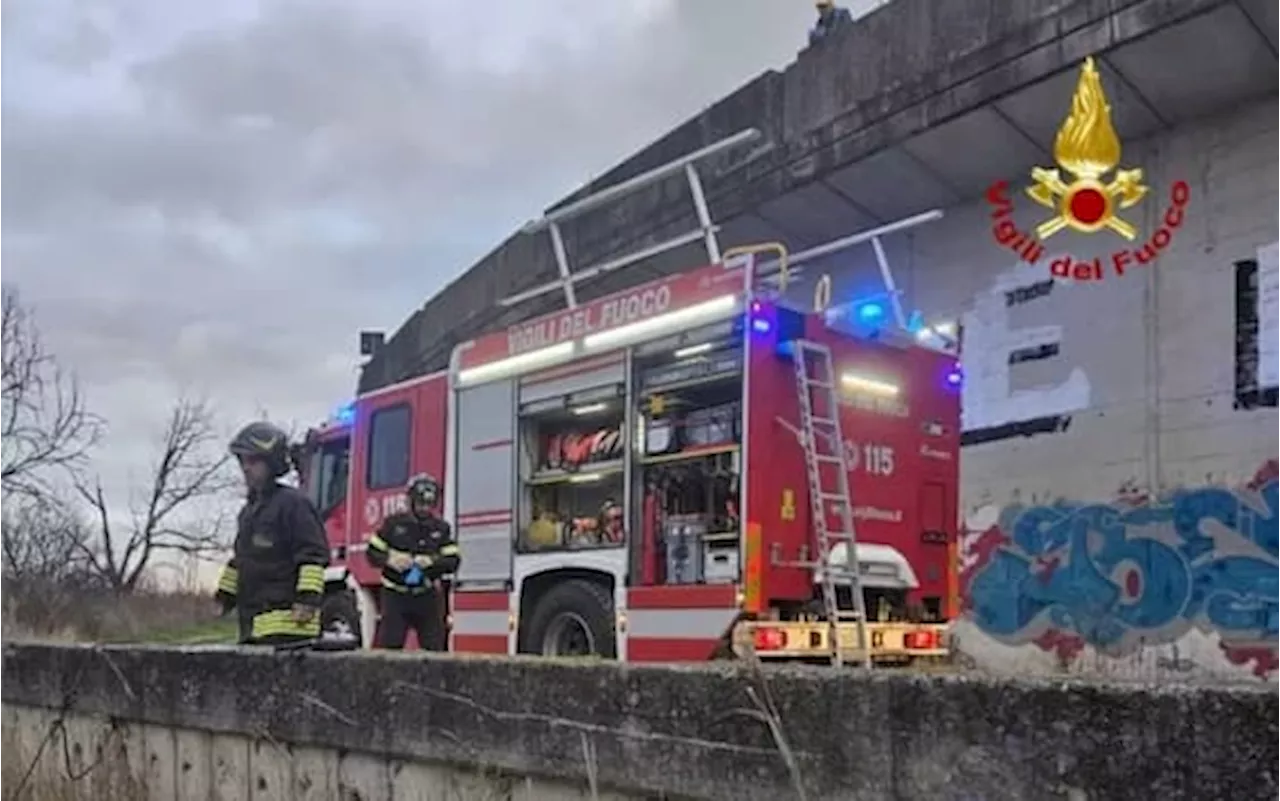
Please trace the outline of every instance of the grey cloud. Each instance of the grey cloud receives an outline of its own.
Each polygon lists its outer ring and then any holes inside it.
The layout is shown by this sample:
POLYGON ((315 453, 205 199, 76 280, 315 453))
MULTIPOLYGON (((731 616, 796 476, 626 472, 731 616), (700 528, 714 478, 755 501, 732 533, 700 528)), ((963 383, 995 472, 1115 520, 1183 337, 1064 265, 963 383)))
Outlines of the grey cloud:
POLYGON ((151 207, 172 218, 210 213, 245 224, 257 212, 289 197, 290 176, 281 174, 280 167, 290 165, 285 142, 250 131, 204 129, 190 121, 138 116, 112 116, 99 112, 47 115, 6 108, 4 112, 4 220, 6 229, 27 224, 66 221, 69 215, 117 214, 126 210, 151 207))

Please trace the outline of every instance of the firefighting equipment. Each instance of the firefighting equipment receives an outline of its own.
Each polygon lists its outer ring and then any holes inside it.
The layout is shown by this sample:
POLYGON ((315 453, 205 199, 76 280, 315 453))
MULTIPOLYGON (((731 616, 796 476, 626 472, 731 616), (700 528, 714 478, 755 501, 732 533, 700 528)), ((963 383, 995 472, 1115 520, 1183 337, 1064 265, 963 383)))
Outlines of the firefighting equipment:
POLYGON ((255 421, 245 426, 233 437, 228 446, 229 453, 239 458, 259 458, 265 460, 273 476, 278 478, 288 473, 290 468, 290 459, 287 433, 267 421, 255 421))
POLYGON ((608 499, 602 504, 598 526, 599 535, 601 543, 618 544, 623 543, 624 535, 623 507, 612 499, 608 499))
POLYGON ((623 442, 621 425, 613 427, 553 434, 544 440, 540 469, 551 470, 574 470, 596 462, 615 460, 621 457, 623 442))
POLYGON ((675 432, 674 418, 666 417, 660 418, 648 418, 645 427, 645 454, 651 455, 673 452, 678 447, 675 432))
POLYGON ((406 485, 406 495, 412 512, 415 508, 434 509, 438 502, 440 490, 439 484, 434 477, 426 473, 421 473, 412 477, 406 485))
POLYGON ((561 529, 554 517, 548 513, 542 513, 529 526, 526 531, 526 541, 531 548, 538 548, 554 547, 561 544, 561 529))

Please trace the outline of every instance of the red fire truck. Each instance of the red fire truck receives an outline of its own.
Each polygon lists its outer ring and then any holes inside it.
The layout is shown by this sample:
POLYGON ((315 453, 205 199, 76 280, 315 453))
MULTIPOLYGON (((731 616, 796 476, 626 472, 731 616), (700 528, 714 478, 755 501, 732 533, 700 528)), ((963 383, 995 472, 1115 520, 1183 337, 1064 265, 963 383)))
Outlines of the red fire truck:
MULTIPOLYGON (((463 558, 450 597, 450 646, 453 651, 498 654, 594 655, 632 661, 690 661, 753 653, 762 658, 894 662, 946 656, 945 621, 955 613, 953 555, 957 517, 960 385, 956 356, 826 308, 795 308, 785 300, 787 253, 777 246, 721 255, 709 238, 712 264, 577 304, 569 269, 561 269, 569 308, 464 343, 455 350, 449 369, 370 392, 308 439, 304 482, 327 521, 338 561, 345 563, 361 601, 366 639, 374 627, 378 578, 361 555, 364 544, 387 515, 403 509, 406 477, 425 470, 445 481, 445 516, 453 524, 463 558), (781 252, 769 268, 756 250, 781 252)), ((887 298, 897 298, 886 271, 887 298)))

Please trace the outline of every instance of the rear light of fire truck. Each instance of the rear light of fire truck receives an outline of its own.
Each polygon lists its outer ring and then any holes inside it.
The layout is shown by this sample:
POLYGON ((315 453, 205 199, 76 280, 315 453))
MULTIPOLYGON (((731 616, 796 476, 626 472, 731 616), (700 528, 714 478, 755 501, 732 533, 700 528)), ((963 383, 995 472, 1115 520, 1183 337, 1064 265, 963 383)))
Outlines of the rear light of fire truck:
POLYGON ((780 650, 787 647, 787 635, 784 630, 773 628, 757 628, 754 632, 754 646, 757 651, 765 651, 780 650))
POLYGON ((940 638, 938 632, 930 630, 922 630, 907 632, 904 636, 904 644, 907 649, 914 650, 932 650, 938 648, 940 638))

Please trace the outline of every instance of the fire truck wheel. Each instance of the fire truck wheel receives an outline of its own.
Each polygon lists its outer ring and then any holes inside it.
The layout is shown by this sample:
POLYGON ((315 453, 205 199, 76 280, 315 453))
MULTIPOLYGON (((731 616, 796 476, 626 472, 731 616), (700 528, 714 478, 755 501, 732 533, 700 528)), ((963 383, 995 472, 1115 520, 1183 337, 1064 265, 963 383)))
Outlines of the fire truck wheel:
POLYGON ((575 579, 557 585, 548 590, 537 605, 525 633, 528 647, 522 650, 547 656, 599 656, 607 658, 616 658, 616 633, 613 601, 607 590, 598 583, 575 579))

